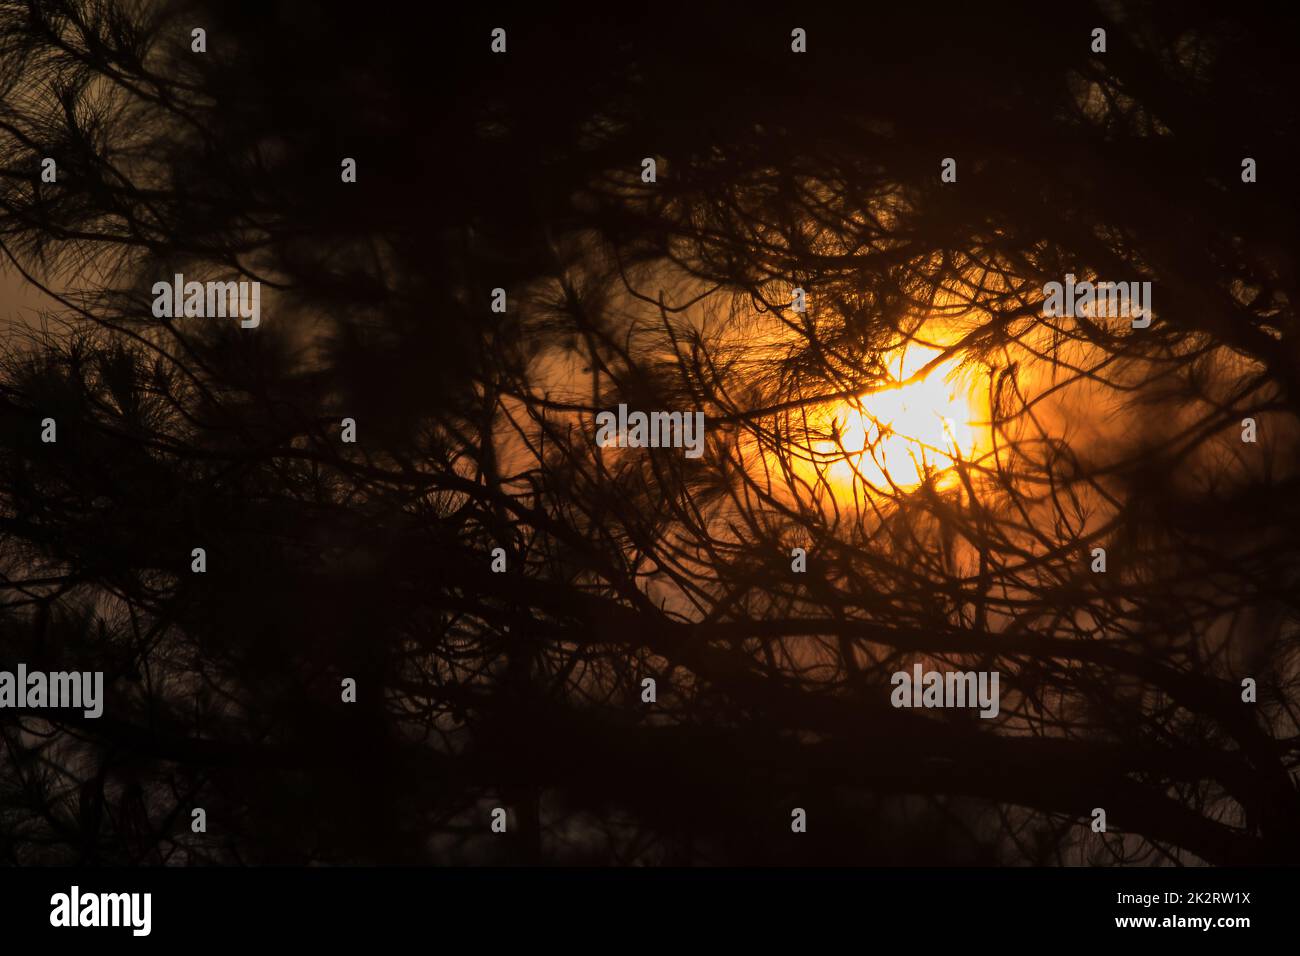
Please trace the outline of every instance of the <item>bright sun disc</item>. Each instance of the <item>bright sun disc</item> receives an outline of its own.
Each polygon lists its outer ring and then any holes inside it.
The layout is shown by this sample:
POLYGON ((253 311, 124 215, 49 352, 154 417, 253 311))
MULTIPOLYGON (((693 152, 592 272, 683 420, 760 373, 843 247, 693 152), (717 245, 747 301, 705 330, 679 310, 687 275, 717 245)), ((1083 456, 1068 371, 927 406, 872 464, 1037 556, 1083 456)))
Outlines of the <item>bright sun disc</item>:
MULTIPOLYGON (((941 472, 951 467, 955 460, 968 457, 973 447, 970 408, 957 372, 958 358, 944 363, 916 382, 874 392, 845 403, 830 411, 831 427, 839 437, 819 440, 812 447, 819 466, 831 482, 849 484, 860 479, 883 491, 912 488, 922 483, 927 473, 941 472)), ((940 352, 914 344, 902 352, 891 370, 898 381, 906 381, 940 352)))

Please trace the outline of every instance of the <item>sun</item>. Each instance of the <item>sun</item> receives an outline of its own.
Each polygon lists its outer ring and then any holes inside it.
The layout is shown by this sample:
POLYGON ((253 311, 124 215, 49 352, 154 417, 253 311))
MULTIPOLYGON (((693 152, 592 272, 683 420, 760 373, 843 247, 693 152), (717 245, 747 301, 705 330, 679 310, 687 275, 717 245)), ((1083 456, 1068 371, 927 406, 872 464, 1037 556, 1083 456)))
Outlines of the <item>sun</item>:
POLYGON ((844 486, 863 481, 878 492, 904 491, 917 487, 930 475, 942 482, 956 460, 969 459, 974 449, 974 431, 968 394, 969 386, 960 373, 958 357, 941 363, 917 381, 908 381, 941 353, 938 349, 912 344, 890 357, 889 372, 898 384, 838 404, 828 411, 827 437, 814 442, 812 448, 815 463, 830 483, 844 486))

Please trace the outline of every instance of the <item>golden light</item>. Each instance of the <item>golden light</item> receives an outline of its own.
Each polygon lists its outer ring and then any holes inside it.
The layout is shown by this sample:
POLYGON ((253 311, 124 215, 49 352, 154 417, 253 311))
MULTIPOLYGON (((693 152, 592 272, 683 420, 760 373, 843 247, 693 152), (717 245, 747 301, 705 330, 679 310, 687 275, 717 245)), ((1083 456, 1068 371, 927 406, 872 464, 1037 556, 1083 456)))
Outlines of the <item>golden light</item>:
POLYGON ((970 389, 960 373, 958 357, 939 364, 917 381, 908 381, 941 353, 938 349, 912 344, 890 358, 889 372, 899 385, 871 392, 828 410, 826 428, 830 436, 812 443, 814 463, 832 485, 847 486, 863 481, 879 492, 911 489, 921 484, 929 474, 942 476, 958 460, 970 457, 975 445, 969 395, 970 389))

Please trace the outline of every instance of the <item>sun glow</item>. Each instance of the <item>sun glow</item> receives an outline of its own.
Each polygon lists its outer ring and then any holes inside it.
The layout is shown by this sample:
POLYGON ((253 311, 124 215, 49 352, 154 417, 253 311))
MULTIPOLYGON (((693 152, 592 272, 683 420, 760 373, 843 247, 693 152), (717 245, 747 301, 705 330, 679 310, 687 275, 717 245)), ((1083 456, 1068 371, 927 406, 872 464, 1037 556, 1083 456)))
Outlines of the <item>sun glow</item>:
POLYGON ((826 437, 812 442, 813 461, 826 480, 840 487, 863 481, 881 493, 911 489, 921 484, 928 475, 937 475, 940 483, 956 478, 949 472, 956 460, 969 459, 975 447, 968 383, 959 372, 957 357, 940 364, 916 381, 908 381, 941 353, 938 349, 912 344, 890 359, 890 373, 900 385, 877 390, 838 405, 827 411, 826 437))

